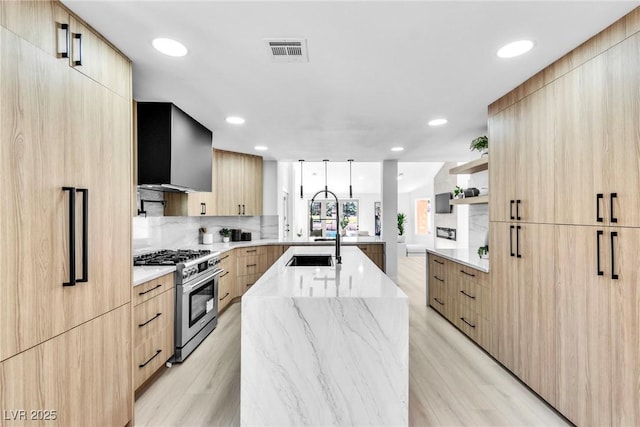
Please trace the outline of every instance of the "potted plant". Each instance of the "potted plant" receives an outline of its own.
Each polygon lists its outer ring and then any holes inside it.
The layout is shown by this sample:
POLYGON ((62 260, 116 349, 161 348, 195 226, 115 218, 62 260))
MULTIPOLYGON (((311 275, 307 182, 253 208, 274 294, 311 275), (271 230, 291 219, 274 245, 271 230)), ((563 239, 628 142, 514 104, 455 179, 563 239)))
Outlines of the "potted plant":
POLYGON ((477 138, 476 138, 471 142, 470 146, 470 150, 473 151, 477 151, 481 152, 481 156, 488 154, 488 137, 486 136, 481 136, 477 138))
POLYGON ((219 232, 222 237, 222 239, 224 243, 228 243, 230 239, 231 234, 231 230, 227 228, 221 228, 219 232))
POLYGON ((456 186, 453 191, 453 194, 455 199, 464 198, 464 189, 458 186, 456 186))
POLYGON ((398 213, 397 215, 398 237, 398 241, 399 243, 403 243, 405 239, 404 232, 404 225, 406 222, 406 215, 403 213, 398 213))
POLYGON ((490 246, 487 245, 479 247, 477 252, 480 258, 483 259, 488 259, 489 257, 489 247, 490 246))
POLYGON ((201 227, 199 230, 202 236, 201 240, 203 245, 204 244, 212 244, 213 242, 213 235, 210 233, 208 233, 208 229, 205 227, 201 227))

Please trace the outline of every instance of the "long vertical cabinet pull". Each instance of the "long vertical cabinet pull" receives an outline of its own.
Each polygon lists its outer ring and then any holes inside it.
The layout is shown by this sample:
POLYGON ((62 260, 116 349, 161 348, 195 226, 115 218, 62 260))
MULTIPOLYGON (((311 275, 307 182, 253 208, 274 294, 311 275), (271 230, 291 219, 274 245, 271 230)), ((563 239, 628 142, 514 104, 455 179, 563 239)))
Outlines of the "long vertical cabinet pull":
POLYGON ((78 33, 73 33, 73 56, 72 61, 74 66, 82 66, 82 34, 78 33))
POLYGON ((241 206, 239 203, 238 208, 238 215, 241 215, 241 206))
POLYGON ((201 215, 205 215, 206 213, 206 204, 204 203, 200 203, 201 207, 201 215))
POLYGON ((513 214, 513 206, 515 202, 515 200, 510 200, 510 218, 511 220, 515 220, 515 218, 513 214))
POLYGON ((596 239, 597 243, 597 275, 600 276, 604 275, 604 273, 601 269, 601 236, 603 235, 603 231, 601 230, 597 230, 597 235, 596 239))
POLYGON ((515 256, 513 249, 513 231, 515 227, 516 226, 511 225, 510 228, 509 235, 510 233, 510 256, 513 257, 515 256))
POLYGON ((57 29, 57 53, 59 58, 69 58, 69 25, 65 23, 59 23, 57 29))
POLYGON ((598 193, 596 196, 596 221, 601 223, 602 221, 603 223, 603 218, 601 215, 600 209, 601 201, 602 201, 604 196, 602 193, 598 193))
POLYGON ((619 279, 619 275, 615 273, 615 247, 614 238, 617 237, 618 233, 614 231, 610 233, 611 241, 611 268, 612 278, 613 280, 617 280, 619 279))
POLYGON ((516 200, 516 218, 519 222, 521 219, 521 218, 519 214, 519 207, 521 203, 521 200, 516 200))
POLYGON ((521 228, 521 226, 517 226, 516 229, 516 256, 517 258, 521 258, 519 243, 519 236, 521 228))
POLYGON ((242 204, 242 215, 245 215, 245 206, 246 205, 242 204))
POLYGON ((69 228, 68 232, 69 256, 69 282, 64 282, 62 286, 75 286, 76 282, 75 259, 75 209, 76 187, 63 187, 62 189, 69 192, 69 222, 68 226, 69 228))
POLYGON ((89 215, 88 194, 88 189, 82 189, 78 188, 77 192, 81 193, 83 197, 82 212, 83 210, 82 229, 82 277, 75 282, 84 283, 88 282, 88 219, 89 215))
POLYGON ((611 193, 610 196, 610 221, 613 223, 617 223, 618 221, 614 214, 614 202, 617 197, 617 193, 611 193))

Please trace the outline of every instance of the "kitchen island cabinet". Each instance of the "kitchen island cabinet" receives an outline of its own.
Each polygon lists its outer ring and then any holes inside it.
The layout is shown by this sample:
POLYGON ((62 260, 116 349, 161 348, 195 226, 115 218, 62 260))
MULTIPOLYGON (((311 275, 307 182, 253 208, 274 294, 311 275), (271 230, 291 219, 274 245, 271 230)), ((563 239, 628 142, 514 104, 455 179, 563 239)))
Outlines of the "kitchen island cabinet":
POLYGON ((329 267, 287 267, 286 263, 295 254, 333 254, 331 247, 292 247, 258 280, 242 298, 241 365, 241 425, 408 425, 408 300, 406 295, 385 275, 356 247, 343 247, 343 264, 329 267))

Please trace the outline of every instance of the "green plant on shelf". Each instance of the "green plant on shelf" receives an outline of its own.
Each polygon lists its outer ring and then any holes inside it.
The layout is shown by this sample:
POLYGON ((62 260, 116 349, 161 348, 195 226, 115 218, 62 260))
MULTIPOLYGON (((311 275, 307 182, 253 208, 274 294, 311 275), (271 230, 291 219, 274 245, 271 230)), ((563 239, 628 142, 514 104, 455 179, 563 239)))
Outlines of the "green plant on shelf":
POLYGON ((470 145, 470 150, 473 151, 477 151, 482 152, 488 149, 488 137, 486 136, 480 136, 480 137, 473 139, 470 145))
POLYGON ((464 189, 459 186, 456 186, 453 191, 454 198, 462 198, 464 194, 464 189))
POLYGON ((223 237, 230 237, 231 235, 231 230, 227 228, 221 228, 219 234, 223 237))
POLYGON ((489 253, 489 247, 490 246, 487 245, 479 247, 477 252, 480 258, 487 258, 489 253))

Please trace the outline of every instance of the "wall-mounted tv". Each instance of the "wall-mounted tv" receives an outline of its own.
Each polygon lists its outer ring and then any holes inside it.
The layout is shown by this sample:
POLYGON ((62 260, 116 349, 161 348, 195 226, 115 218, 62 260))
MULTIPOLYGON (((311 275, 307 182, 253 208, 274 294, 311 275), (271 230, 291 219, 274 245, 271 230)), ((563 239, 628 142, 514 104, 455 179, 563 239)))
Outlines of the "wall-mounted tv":
POLYGON ((452 198, 452 196, 450 192, 446 193, 443 193, 435 195, 436 207, 435 213, 444 214, 450 214, 453 210, 453 206, 450 205, 449 202, 452 198))

